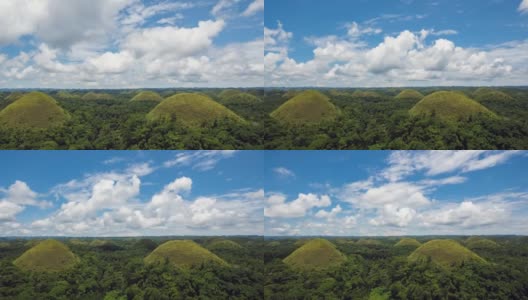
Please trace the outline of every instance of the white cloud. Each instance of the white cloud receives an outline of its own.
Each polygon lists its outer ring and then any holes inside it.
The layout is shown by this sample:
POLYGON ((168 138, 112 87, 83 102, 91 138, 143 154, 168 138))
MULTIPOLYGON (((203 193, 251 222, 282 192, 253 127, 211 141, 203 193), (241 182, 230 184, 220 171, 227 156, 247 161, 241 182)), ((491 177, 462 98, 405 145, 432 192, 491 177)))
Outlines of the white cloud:
POLYGON ((205 171, 213 169, 221 160, 233 157, 236 153, 236 151, 230 150, 217 150, 213 151, 191 151, 182 153, 178 153, 174 159, 165 162, 164 165, 166 167, 192 166, 192 168, 201 171, 205 171))
POLYGON ((364 27, 356 22, 347 25, 348 30, 347 33, 350 37, 355 37, 353 38, 359 37, 363 35, 378 34, 382 33, 382 30, 378 28, 369 27, 369 26, 364 27))
POLYGON ((24 210, 24 207, 11 202, 2 200, 1 202, 0 200, 0 222, 7 221, 12 221, 14 220, 16 215, 24 210))
POLYGON ((329 195, 323 195, 319 196, 314 194, 301 194, 294 200, 286 203, 286 198, 284 195, 276 194, 269 196, 267 200, 267 205, 264 209, 264 215, 267 217, 289 218, 296 217, 301 217, 305 216, 307 212, 313 208, 320 207, 326 207, 332 204, 329 195))
POLYGON ((41 208, 45 208, 51 205, 50 203, 45 201, 38 201, 39 194, 33 191, 25 182, 17 180, 11 185, 6 189, 0 188, 0 193, 4 193, 4 197, 0 199, 0 222, 10 221, 14 221, 17 214, 21 212, 28 206, 37 206, 41 208))
POLYGON ((466 227, 471 227, 491 225, 507 220, 511 213, 509 204, 505 202, 493 202, 475 203, 471 201, 464 201, 461 203, 451 203, 440 208, 426 212, 421 217, 422 221, 425 226, 441 226, 466 227))
POLYGON ((408 225, 412 221, 416 214, 416 210, 412 208, 405 207, 401 208, 396 205, 392 204, 387 204, 383 206, 383 207, 379 216, 369 221, 369 224, 376 226, 387 226, 385 225, 393 226, 404 227, 408 225))
POLYGON ((523 12, 523 14, 528 12, 528 0, 522 0, 521 4, 520 4, 518 9, 522 14, 523 12))
POLYGON ((273 170, 278 176, 283 177, 295 177, 295 173, 292 171, 284 167, 276 167, 278 168, 274 168, 273 170))
POLYGON ((318 211, 315 215, 316 218, 321 218, 332 219, 336 217, 337 215, 338 214, 342 212, 342 209, 340 205, 338 205, 329 211, 322 210, 318 211))
POLYGON ((242 16, 250 16, 254 15, 258 12, 264 10, 264 0, 254 0, 247 8, 242 14, 242 16))
POLYGON ((212 8, 211 13, 212 15, 217 16, 224 16, 232 10, 234 6, 240 2, 240 0, 219 0, 216 5, 212 8))

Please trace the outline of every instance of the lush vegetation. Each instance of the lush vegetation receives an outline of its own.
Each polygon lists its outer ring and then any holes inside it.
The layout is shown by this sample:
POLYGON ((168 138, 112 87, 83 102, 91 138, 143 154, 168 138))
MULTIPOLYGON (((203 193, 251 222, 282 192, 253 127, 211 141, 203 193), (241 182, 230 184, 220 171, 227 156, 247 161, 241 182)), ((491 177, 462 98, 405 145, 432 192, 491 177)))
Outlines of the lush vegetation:
MULTIPOLYGON (((265 267, 265 299, 528 299, 528 239, 524 237, 516 237, 496 236, 487 239, 499 244, 500 248, 475 250, 475 254, 463 247, 466 237, 416 237, 425 247, 432 240, 453 239, 444 243, 434 242, 425 248, 431 258, 415 260, 411 258, 419 249, 416 245, 398 246, 399 238, 378 238, 378 244, 361 245, 355 238, 328 238, 339 252, 347 256, 343 263, 323 268, 305 270, 292 267, 284 262, 285 258, 298 249, 297 240, 292 238, 268 238, 264 255, 265 267), (445 258, 444 253, 461 253, 465 254, 472 253, 469 257, 477 256, 481 259, 466 258, 460 264, 453 264, 448 267, 434 261, 438 256, 445 258), (439 250, 437 246, 448 247, 439 250)), ((451 257, 454 261, 459 258, 451 257)))
MULTIPOLYGON (((38 247, 43 243, 17 239, 5 239, 0 242, 0 299, 171 299, 263 299, 263 239, 259 237, 227 237, 239 245, 239 249, 207 250, 201 247, 206 247, 216 238, 193 238, 193 242, 187 241, 183 242, 184 249, 189 250, 188 246, 217 257, 226 263, 219 263, 207 261, 184 267, 175 266, 169 260, 156 263, 145 263, 145 259, 159 246, 173 238, 118 238, 99 240, 92 246, 93 239, 78 238, 74 239, 62 239, 58 242, 53 242, 53 247, 59 247, 59 253, 53 257, 60 257, 67 253, 74 253, 76 260, 75 264, 61 269, 60 272, 20 268, 12 262, 24 256, 25 252, 33 246, 38 247)), ((63 263, 59 260, 53 259, 49 264, 56 266, 63 263)), ((43 252, 43 249, 33 248, 32 252, 43 252)), ((35 265, 37 260, 32 260, 28 265, 35 265)))
MULTIPOLYGON (((46 91, 70 117, 62 126, 45 129, 36 128, 0 126, 0 149, 224 149, 528 149, 528 89, 518 88, 484 89, 468 88, 458 89, 453 97, 463 99, 462 103, 469 104, 447 109, 448 115, 463 114, 461 118, 441 118, 444 108, 435 106, 442 104, 425 105, 427 112, 414 114, 409 112, 423 99, 418 99, 419 93, 428 97, 442 88, 423 88, 405 91, 393 88, 359 91, 343 89, 322 90, 307 93, 315 96, 301 99, 302 90, 260 89, 232 90, 208 89, 200 90, 156 90, 161 97, 170 97, 182 93, 197 93, 209 100, 179 109, 168 108, 165 113, 152 113, 156 106, 168 102, 146 101, 130 101, 140 92, 131 90, 90 92, 82 91, 46 91), (307 122, 285 122, 280 118, 285 115, 291 121, 296 112, 300 112, 300 118, 308 118, 307 122), (470 114, 464 107, 484 111, 470 114), (321 110, 329 113, 321 118, 321 110), (204 105, 209 108, 204 114, 202 109, 204 105), (294 104, 295 109, 285 109, 294 104)), ((0 109, 4 109, 20 96, 20 92, 0 92, 0 109)))

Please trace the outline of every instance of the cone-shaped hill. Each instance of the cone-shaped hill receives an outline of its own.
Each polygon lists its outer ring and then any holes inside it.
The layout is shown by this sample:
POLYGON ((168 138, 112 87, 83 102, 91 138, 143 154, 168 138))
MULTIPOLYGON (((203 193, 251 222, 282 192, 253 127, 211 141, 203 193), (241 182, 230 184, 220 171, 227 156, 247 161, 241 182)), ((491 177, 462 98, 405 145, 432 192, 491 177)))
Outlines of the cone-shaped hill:
POLYGON ((57 91, 56 97, 62 99, 76 99, 80 98, 80 96, 67 91, 59 91, 58 93, 57 91))
POLYGON ((406 89, 399 93, 395 98, 397 100, 420 100, 425 96, 419 92, 415 90, 410 89, 406 89))
POLYGON ((55 127, 63 125, 70 117, 68 113, 63 110, 53 98, 46 94, 39 92, 32 92, 25 95, 9 105, 0 112, 0 125, 15 128, 43 128, 43 129, 55 127))
POLYGON ((473 94, 474 99, 478 101, 510 101, 514 99, 509 95, 501 91, 489 88, 478 88, 473 94))
POLYGON ((431 240, 418 248, 407 258, 412 262, 427 261, 429 258, 433 262, 443 267, 447 268, 461 265, 463 262, 472 261, 484 263, 487 262, 475 253, 461 245, 457 242, 453 240, 431 240))
POLYGON ((101 93, 89 92, 82 97, 83 100, 92 100, 90 101, 97 100, 112 100, 113 98, 113 96, 109 94, 105 93, 101 93))
POLYGON ((187 125, 194 126, 225 119, 229 119, 240 122, 245 122, 242 118, 224 106, 218 103, 206 96, 198 94, 182 93, 168 98, 159 104, 147 115, 147 119, 152 121, 165 120, 177 120, 187 125))
POLYGON ((340 265, 342 263, 346 260, 346 256, 336 249, 335 245, 324 239, 316 239, 309 241, 286 257, 283 261, 285 263, 293 268, 308 271, 316 269, 324 269, 340 265))
POLYGON ((208 250, 199 245, 193 241, 189 240, 176 240, 172 241, 169 241, 159 246, 147 256, 144 260, 146 264, 162 263, 168 260, 169 263, 177 267, 183 268, 187 268, 207 262, 215 262, 222 265, 227 265, 227 263, 223 260, 208 250))
POLYGON ((272 117, 282 123, 297 125, 308 123, 318 123, 323 121, 334 120, 338 115, 338 109, 331 103, 329 98, 317 91, 310 91, 306 91, 289 100, 271 113, 271 117, 272 117))
POLYGON ((252 94, 239 92, 233 95, 225 96, 220 98, 220 102, 225 105, 229 105, 248 104, 253 104, 262 102, 262 100, 252 94))
POLYGON ((399 242, 395 244, 395 247, 412 247, 416 248, 421 246, 421 243, 416 240, 417 239, 409 238, 402 238, 399 242))
POLYGON ((437 117, 443 120, 448 120, 455 121, 467 119, 471 116, 479 114, 483 114, 491 117, 495 116, 495 114, 482 105, 475 101, 460 93, 456 92, 440 91, 442 92, 436 92, 425 97, 410 110, 410 115, 427 115, 437 117))
POLYGON ((242 247, 237 243, 231 240, 219 239, 220 240, 215 240, 211 242, 208 246, 209 249, 214 250, 235 250, 242 249, 242 247))
POLYGON ((496 243, 496 242, 489 239, 478 237, 469 237, 465 242, 465 244, 469 249, 474 250, 492 250, 500 248, 499 244, 496 243))
POLYGON ((132 98, 131 101, 135 102, 140 101, 146 101, 159 102, 163 101, 163 99, 158 93, 151 91, 142 91, 132 98))
POLYGON ((28 250, 13 262, 17 267, 25 271, 46 272, 57 272, 66 270, 74 266, 79 260, 69 249, 67 246, 60 242, 55 240, 45 240, 28 250))
POLYGON ((227 90, 223 90, 218 96, 223 99, 224 98, 228 98, 233 97, 239 94, 244 93, 242 91, 234 89, 225 89, 227 90))

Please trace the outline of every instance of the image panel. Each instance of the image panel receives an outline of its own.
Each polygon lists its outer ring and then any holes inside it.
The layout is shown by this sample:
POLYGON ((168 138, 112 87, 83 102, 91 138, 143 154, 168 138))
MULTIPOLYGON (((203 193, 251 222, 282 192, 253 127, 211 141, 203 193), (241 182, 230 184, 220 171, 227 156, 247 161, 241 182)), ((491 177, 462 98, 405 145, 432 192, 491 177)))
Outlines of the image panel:
POLYGON ((264 289, 265 299, 486 299, 494 298, 523 299, 528 296, 527 268, 525 262, 528 251, 528 180, 524 174, 528 164, 528 152, 504 151, 268 151, 264 213, 265 218, 264 289))
POLYGON ((0 151, 0 158, 4 171, 0 175, 0 299, 263 299, 263 202, 264 196, 262 172, 262 152, 206 151, 66 151, 0 151))
POLYGON ((366 1, 268 0, 266 4, 264 37, 266 102, 272 104, 268 112, 274 126, 265 142, 268 149, 392 149, 396 150, 449 149, 527 149, 528 135, 526 120, 528 116, 528 104, 526 40, 527 2, 522 0, 502 1, 441 1, 387 0, 366 1))
POLYGON ((3 0, 0 16, 0 149, 118 150, 155 149, 258 149, 262 143, 260 138, 263 89, 263 34, 264 0, 210 1, 161 0, 96 0, 92 1, 32 0, 3 0))

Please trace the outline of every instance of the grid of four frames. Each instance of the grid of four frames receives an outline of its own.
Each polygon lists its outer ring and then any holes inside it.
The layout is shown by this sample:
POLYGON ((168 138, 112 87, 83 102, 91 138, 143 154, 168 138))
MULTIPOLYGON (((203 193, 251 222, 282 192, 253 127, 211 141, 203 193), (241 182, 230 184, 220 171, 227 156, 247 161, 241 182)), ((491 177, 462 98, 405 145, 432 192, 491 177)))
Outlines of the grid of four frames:
POLYGON ((2 0, 0 6, 0 269, 0 299, 500 299, 528 299, 528 151, 528 39, 528 0, 489 1, 413 0, 194 0, 2 0))

